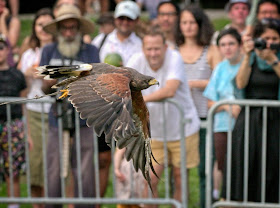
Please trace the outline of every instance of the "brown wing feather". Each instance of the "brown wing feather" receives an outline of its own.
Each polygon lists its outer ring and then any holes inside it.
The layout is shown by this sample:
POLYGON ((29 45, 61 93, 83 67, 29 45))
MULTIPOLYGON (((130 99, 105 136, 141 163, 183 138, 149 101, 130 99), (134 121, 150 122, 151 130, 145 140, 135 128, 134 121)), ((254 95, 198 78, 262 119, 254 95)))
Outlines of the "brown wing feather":
MULTIPOLYGON (((80 112, 81 119, 87 119, 87 125, 94 127, 96 133, 100 136, 104 131, 106 143, 110 146, 113 137, 117 142, 117 145, 120 149, 126 147, 126 159, 128 160, 132 159, 136 172, 140 169, 151 188, 151 181, 149 173, 150 168, 156 176, 156 174, 152 165, 152 161, 153 156, 151 151, 150 142, 150 132, 149 115, 148 110, 143 99, 141 91, 134 92, 130 90, 129 85, 131 79, 127 70, 120 70, 114 67, 114 72, 108 74, 102 72, 102 69, 98 72, 91 72, 91 75, 83 77, 72 83, 68 87, 70 96, 69 99, 78 112, 80 112)), ((98 65, 98 70, 105 66, 102 65, 98 65)), ((93 71, 95 69, 93 65, 93 71)))
POLYGON ((150 168, 153 173, 157 176, 152 164, 152 158, 154 158, 152 154, 150 143, 150 130, 149 113, 143 98, 141 91, 131 91, 132 98, 133 112, 133 117, 137 132, 136 136, 132 137, 126 146, 126 150, 125 155, 127 160, 132 159, 136 171, 141 170, 145 179, 146 179, 151 188, 151 180, 149 172, 150 168))
POLYGON ((125 138, 132 135, 135 131, 135 127, 132 118, 132 109, 130 89, 129 86, 130 78, 122 74, 113 73, 109 74, 94 74, 81 78, 73 83, 69 84, 69 94, 72 95, 68 98, 79 113, 82 119, 87 119, 87 126, 93 126, 97 134, 100 136, 103 130, 106 136, 106 142, 110 144, 112 138, 122 137, 125 138))

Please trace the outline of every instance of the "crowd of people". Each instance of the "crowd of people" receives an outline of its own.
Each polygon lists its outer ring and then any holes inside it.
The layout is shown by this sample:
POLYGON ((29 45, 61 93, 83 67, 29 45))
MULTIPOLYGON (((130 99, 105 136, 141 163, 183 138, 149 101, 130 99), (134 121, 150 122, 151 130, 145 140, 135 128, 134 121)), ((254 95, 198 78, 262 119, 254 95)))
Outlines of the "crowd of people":
MULTIPOLYGON (((201 121, 207 120, 207 110, 220 100, 247 99, 260 99, 279 100, 280 94, 279 84, 280 70, 280 2, 276 0, 229 0, 225 6, 230 22, 220 31, 215 31, 211 21, 202 8, 197 5, 191 5, 181 8, 172 1, 118 1, 113 14, 102 11, 96 23, 99 27, 99 34, 92 39, 90 35, 97 29, 92 21, 82 16, 85 12, 79 0, 58 0, 52 8, 43 8, 36 12, 32 25, 32 33, 23 40, 21 47, 17 46, 20 30, 20 22, 17 14, 10 15, 6 0, 0 0, 0 97, 22 97, 33 98, 51 93, 55 81, 43 79, 36 74, 37 66, 50 65, 63 66, 103 62, 118 66, 131 67, 144 74, 155 77, 161 83, 142 92, 150 114, 151 136, 151 147, 155 161, 153 165, 157 176, 151 172, 151 184, 154 197, 158 197, 157 187, 164 168, 164 142, 168 152, 168 164, 172 169, 174 184, 173 198, 181 202, 182 191, 181 168, 189 169, 198 167, 200 183, 200 207, 205 208, 205 165, 206 129, 200 127, 201 121), (187 159, 185 167, 181 167, 180 114, 172 104, 160 102, 170 97, 183 107, 184 118, 192 120, 185 125, 185 147, 187 159), (141 8, 144 4, 150 15, 149 21, 141 20, 141 8), (165 110, 165 117, 161 114, 165 110)), ((71 104, 62 100, 62 115, 57 114, 57 103, 42 105, 30 102, 23 108, 20 104, 12 105, 11 114, 12 123, 7 123, 6 106, 0 106, 0 172, 7 184, 8 196, 12 185, 15 198, 20 196, 19 175, 25 171, 25 140, 28 139, 31 192, 32 197, 61 197, 60 143, 59 139, 58 117, 63 117, 63 149, 70 148, 69 171, 66 167, 67 183, 67 194, 78 197, 76 145, 75 111, 71 104), (43 158, 44 141, 47 147, 47 176, 48 186, 47 193, 44 193, 43 158), (10 181, 8 135, 11 128, 12 146, 13 180, 10 181), (23 114, 27 124, 27 138, 24 137, 24 129, 23 114)), ((214 119, 214 136, 213 199, 218 200, 227 196, 226 179, 231 181, 231 200, 243 201, 244 169, 244 147, 245 109, 238 105, 222 105, 216 111, 214 119), (227 132, 232 130, 231 178, 227 179, 227 132)), ((117 149, 113 159, 110 148, 106 144, 103 133, 98 139, 100 197, 104 196, 108 182, 111 162, 115 162, 114 171, 117 181, 117 196, 123 199, 134 197, 148 198, 148 186, 141 174, 132 173, 131 163, 124 160, 125 149, 117 149)), ((259 202, 262 197, 261 188, 262 184, 261 177, 262 135, 263 115, 262 108, 255 107, 250 111, 249 134, 249 154, 248 201, 259 202)), ((268 108, 267 129, 267 150, 265 202, 279 203, 279 128, 280 108, 268 108)), ((83 197, 95 197, 95 177, 93 155, 93 129, 87 127, 85 121, 80 119, 80 133, 82 193, 83 197)), ((33 204, 33 208, 54 207, 62 207, 62 205, 44 204, 33 204)), ((118 204, 119 208, 141 206, 118 204)), ((18 208, 20 204, 9 204, 8 208, 18 208)), ((81 208, 93 207, 93 205, 74 205, 81 208)), ((158 207, 155 205, 143 205, 147 207, 158 207)), ((107 1, 99 1, 106 5, 107 1)))

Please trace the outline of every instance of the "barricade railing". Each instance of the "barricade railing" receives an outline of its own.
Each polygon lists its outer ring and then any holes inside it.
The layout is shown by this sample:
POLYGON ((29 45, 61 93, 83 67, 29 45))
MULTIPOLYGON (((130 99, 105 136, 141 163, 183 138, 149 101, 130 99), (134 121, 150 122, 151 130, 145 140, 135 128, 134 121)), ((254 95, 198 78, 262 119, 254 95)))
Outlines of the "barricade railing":
MULTIPOLYGON (((93 198, 83 196, 81 164, 80 137, 79 114, 75 110, 75 128, 76 146, 77 168, 77 177, 78 197, 66 197, 65 188, 66 185, 63 173, 65 162, 63 159, 63 125, 61 116, 58 117, 58 132, 60 157, 56 159, 60 160, 61 197, 48 197, 47 164, 47 146, 46 129, 44 129, 44 124, 45 122, 43 113, 41 113, 42 137, 42 148, 44 175, 44 197, 32 197, 31 194, 30 173, 28 144, 27 137, 27 123, 25 118, 24 120, 25 128, 25 132, 26 174, 26 188, 27 196, 15 197, 13 188, 11 185, 10 193, 11 197, 4 196, 0 196, 0 203, 39 204, 120 204, 153 204, 164 205, 169 204, 175 207, 182 208, 188 208, 187 177, 186 161, 185 138, 185 132, 184 127, 186 123, 190 121, 190 119, 184 119, 184 111, 180 104, 171 99, 168 99, 161 103, 163 105, 169 103, 177 109, 180 113, 180 121, 178 121, 178 125, 180 125, 180 132, 179 132, 181 140, 181 161, 182 197, 181 195, 182 202, 177 201, 170 196, 170 174, 168 170, 169 166, 167 161, 168 155, 166 144, 164 145, 165 157, 164 171, 165 193, 163 198, 153 198, 151 191, 148 198, 140 198, 120 199, 116 198, 115 189, 115 185, 116 179, 114 175, 114 162, 112 162, 112 170, 113 196, 109 198, 100 197, 99 178, 98 149, 98 140, 96 134, 93 135, 93 158, 95 178, 95 197, 93 198)), ((0 98, 0 103, 17 101, 18 104, 25 104, 30 102, 35 103, 40 103, 43 110, 45 103, 54 103, 57 101, 52 98, 46 98, 34 100, 26 100, 23 98, 0 98)), ((11 120, 11 111, 10 104, 6 104, 7 114, 7 123, 10 124, 11 120)), ((62 111, 61 102, 57 102, 57 115, 61 115, 62 111)), ((11 167, 12 162, 11 148, 9 148, 10 176, 13 171, 11 167)), ((8 129, 8 136, 9 146, 11 146, 11 129, 8 129)), ((115 147, 114 142, 112 142, 112 149, 111 153, 113 158, 115 147)), ((164 120, 168 119, 163 107, 163 114, 164 120)), ((13 177, 10 177, 10 184, 13 184, 13 177)), ((163 131, 169 130, 163 125, 163 131)))
MULTIPOLYGON (((206 147, 206 208, 215 207, 263 207, 280 208, 280 201, 277 203, 265 203, 266 171, 266 143, 267 137, 266 133, 267 127, 267 112, 268 108, 280 108, 280 102, 273 100, 248 100, 225 100, 217 102, 211 107, 208 112, 207 126, 206 147), (213 133, 214 115, 218 107, 226 104, 231 105, 238 105, 245 108, 244 146, 244 166, 243 201, 231 201, 231 169, 232 145, 232 140, 234 140, 232 133, 233 129, 228 130, 227 135, 227 154, 226 169, 227 171, 223 174, 227 174, 227 181, 223 181, 223 183, 226 183, 226 197, 219 201, 212 203, 212 192, 213 184, 212 186, 213 179, 212 175, 213 167, 213 133), (262 158, 260 162, 262 168, 261 187, 261 202, 254 202, 248 201, 248 189, 249 147, 249 130, 250 108, 253 107, 262 107, 262 116, 263 120, 262 125, 262 158)), ((231 119, 229 119, 229 125, 227 126, 231 126, 231 119)), ((231 106, 229 111, 232 111, 231 106)), ((280 178, 280 174, 278 177, 280 178)))

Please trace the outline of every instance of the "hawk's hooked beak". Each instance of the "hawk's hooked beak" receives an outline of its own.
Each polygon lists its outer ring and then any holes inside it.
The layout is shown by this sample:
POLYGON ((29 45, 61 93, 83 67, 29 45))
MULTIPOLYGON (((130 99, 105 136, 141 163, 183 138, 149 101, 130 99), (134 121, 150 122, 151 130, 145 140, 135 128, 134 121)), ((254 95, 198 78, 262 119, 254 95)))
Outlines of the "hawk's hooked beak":
POLYGON ((153 80, 150 80, 148 84, 151 86, 154 85, 159 85, 159 82, 155 79, 151 79, 153 80))

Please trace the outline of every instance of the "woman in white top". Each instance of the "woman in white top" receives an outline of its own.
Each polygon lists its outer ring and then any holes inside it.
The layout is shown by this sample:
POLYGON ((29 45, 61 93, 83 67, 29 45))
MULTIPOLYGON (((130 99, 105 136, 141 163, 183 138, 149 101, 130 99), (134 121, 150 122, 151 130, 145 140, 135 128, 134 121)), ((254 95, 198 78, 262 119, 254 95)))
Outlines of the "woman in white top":
MULTIPOLYGON (((179 51, 184 61, 188 82, 197 111, 201 120, 205 120, 207 116, 207 99, 202 94, 207 85, 213 69, 221 60, 220 54, 216 47, 217 46, 210 45, 211 38, 214 32, 213 27, 209 19, 202 9, 196 6, 190 5, 182 10, 179 17, 179 29, 178 33, 177 44, 179 47, 179 51)), ((200 133, 200 142, 199 146, 200 154, 200 164, 199 169, 200 181, 201 207, 204 207, 205 197, 205 142, 206 130, 201 128, 200 133)))
MULTIPOLYGON (((30 48, 23 53, 19 67, 25 75, 27 81, 28 89, 28 98, 33 98, 36 96, 40 96, 45 94, 41 91, 42 84, 42 78, 36 77, 36 68, 39 64, 40 61, 42 48, 47 44, 53 42, 54 37, 43 30, 43 26, 45 25, 54 19, 54 17, 51 10, 47 8, 43 8, 38 11, 35 16, 32 27, 32 33, 30 37, 29 44, 30 48)), ((45 133, 47 133, 48 123, 47 116, 50 108, 50 104, 44 104, 44 105, 33 103, 27 103, 26 108, 27 108, 28 138, 31 144, 30 151, 30 157, 31 191, 32 197, 43 197, 43 183, 44 181, 43 174, 42 141, 42 122, 41 124, 42 112, 45 119, 45 133)), ((33 207, 36 208, 42 207, 42 205, 37 204, 33 204, 33 207)), ((44 137, 47 138, 47 135, 44 137)))

